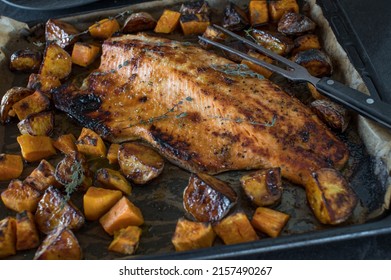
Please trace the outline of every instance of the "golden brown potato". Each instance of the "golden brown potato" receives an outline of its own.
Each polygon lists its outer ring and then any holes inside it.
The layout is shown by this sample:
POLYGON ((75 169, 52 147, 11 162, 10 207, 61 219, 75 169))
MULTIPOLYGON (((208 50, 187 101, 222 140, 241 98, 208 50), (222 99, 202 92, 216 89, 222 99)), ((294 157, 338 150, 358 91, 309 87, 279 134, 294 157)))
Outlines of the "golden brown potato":
POLYGON ((33 113, 28 116, 17 124, 19 130, 21 134, 28 134, 34 136, 50 136, 54 128, 54 113, 51 111, 44 111, 46 112, 33 113))
POLYGON ((50 108, 50 101, 46 95, 38 91, 35 91, 34 93, 22 99, 15 103, 12 107, 20 121, 24 120, 25 119, 30 115, 32 114, 41 112, 46 110, 50 108))
MULTIPOLYGON (((266 78, 269 79, 273 73, 273 72, 267 69, 248 60, 242 60, 241 63, 246 65, 252 70, 255 72, 260 74, 266 78)), ((253 50, 249 50, 247 54, 250 55, 250 56, 266 62, 270 64, 273 64, 274 60, 267 56, 263 54, 257 52, 253 50)))
POLYGON ((82 250, 77 239, 71 230, 63 226, 59 226, 47 235, 43 241, 41 245, 37 250, 34 257, 35 260, 78 260, 82 259, 82 250))
POLYGON ((290 217, 289 215, 269 208, 262 207, 258 207, 255 212, 252 218, 251 223, 254 228, 272 237, 276 237, 279 236, 283 228, 284 228, 290 217))
POLYGON ((7 123, 10 119, 11 115, 11 111, 13 112, 13 116, 15 116, 15 112, 11 109, 16 103, 25 98, 33 94, 34 90, 28 88, 20 87, 13 87, 6 92, 2 98, 0 108, 0 118, 2 124, 3 124, 7 123))
POLYGON ((333 129, 341 132, 345 131, 349 123, 350 119, 350 115, 345 107, 336 103, 326 99, 316 100, 311 103, 311 107, 313 111, 317 114, 320 119, 333 129))
POLYGON ((83 207, 85 216, 87 220, 97 220, 103 215, 109 211, 111 207, 115 205, 118 200, 122 198, 122 191, 100 188, 90 186, 83 197, 83 207))
POLYGON ((287 35, 296 36, 302 35, 302 34, 315 31, 316 25, 310 18, 309 18, 304 15, 293 12, 288 12, 282 16, 278 23, 278 31, 287 35))
POLYGON ((19 50, 13 53, 10 58, 10 63, 9 67, 11 71, 18 71, 28 73, 36 72, 39 70, 41 62, 42 62, 42 54, 38 51, 34 51, 29 49, 25 49, 23 50, 19 50))
POLYGON ((58 19, 49 19, 45 25, 45 38, 47 42, 54 42, 62 48, 64 48, 75 43, 79 37, 75 36, 80 33, 76 28, 76 27, 71 24, 58 19))
POLYGON ((56 186, 60 184, 56 181, 54 174, 55 172, 55 168, 47 161, 43 159, 35 169, 33 170, 29 176, 28 175, 22 183, 27 184, 33 187, 37 190, 42 193, 51 185, 56 186))
POLYGON ((280 55, 285 55, 289 54, 293 47, 293 41, 288 37, 280 33, 275 32, 271 31, 266 31, 257 29, 253 29, 252 32, 252 36, 256 39, 257 43, 270 50, 280 55))
POLYGON ((17 141, 20 146, 22 155, 25 160, 29 162, 39 161, 43 159, 46 159, 56 154, 56 151, 52 144, 51 138, 47 136, 32 136, 28 134, 24 134, 17 137, 17 141))
POLYGON ((101 137, 96 133, 90 129, 83 127, 83 128, 76 142, 76 145, 79 152, 89 156, 96 157, 105 157, 107 152, 107 149, 101 137))
POLYGON ((193 216, 198 222, 215 222, 221 220, 237 202, 237 195, 233 189, 228 184, 209 175, 200 173, 196 174, 193 173, 190 177, 189 182, 183 193, 183 202, 185 210, 193 216))
POLYGON ((0 221, 0 258, 5 258, 16 254, 16 228, 15 219, 11 217, 7 217, 0 221))
POLYGON ((157 23, 154 30, 155 33, 163 33, 167 34, 171 33, 178 27, 181 14, 178 12, 167 9, 165 9, 162 14, 157 23))
POLYGON ((294 41, 294 47, 292 50, 292 54, 295 54, 301 51, 303 51, 311 49, 321 49, 321 45, 318 36, 314 34, 307 34, 297 37, 294 41))
POLYGON ((120 146, 120 145, 116 143, 112 143, 109 148, 107 154, 107 158, 110 164, 114 164, 112 165, 118 164, 118 154, 120 146))
POLYGON ((251 202, 258 206, 272 206, 277 204, 281 201, 282 193, 282 181, 280 168, 267 168, 245 175, 240 178, 241 185, 251 202))
POLYGON ((180 16, 180 23, 182 30, 185 36, 186 35, 203 34, 207 28, 210 24, 210 19, 208 15, 204 14, 185 14, 180 16))
POLYGON ((174 246, 176 251, 184 251, 197 249, 211 247, 215 239, 216 234, 214 232, 210 223, 195 222, 180 218, 177 223, 174 234, 171 240, 174 246))
POLYGON ((66 201, 64 196, 60 192, 59 190, 52 186, 50 186, 45 192, 41 200, 39 201, 37 209, 35 214, 35 218, 38 229, 42 232, 46 234, 57 228, 62 226, 67 227, 72 230, 77 230, 81 228, 85 223, 85 219, 82 213, 73 205, 68 201, 66 201))
POLYGON ((71 72, 72 68, 72 61, 71 57, 68 52, 67 52, 55 43, 48 43, 45 49, 43 61, 41 66, 39 74, 43 76, 53 76, 61 80, 67 78, 71 72))
POLYGON ((73 48, 71 57, 72 59, 72 63, 84 67, 86 67, 93 63, 98 56, 100 51, 100 47, 90 43, 78 42, 76 43, 75 43, 73 48))
POLYGON ((228 216, 213 226, 213 228, 217 235, 223 240, 224 244, 234 244, 252 241, 258 240, 259 238, 247 217, 243 212, 238 212, 228 216))
POLYGON ((332 72, 332 64, 329 57, 322 51, 317 49, 310 49, 303 51, 299 52, 291 58, 294 62, 299 64, 307 69, 310 74, 316 77, 321 77, 330 76, 332 72))
POLYGON ((71 133, 67 134, 65 134, 60 136, 54 141, 53 142, 53 146, 64 154, 68 154, 73 153, 77 151, 76 143, 76 139, 74 135, 71 133))
POLYGON ((106 168, 102 168, 98 170, 97 171, 95 175, 95 182, 97 186, 101 186, 105 188, 116 190, 120 190, 122 192, 127 195, 130 195, 132 190, 132 186, 120 172, 112 169, 106 168))
POLYGON ((245 27, 249 25, 249 20, 245 11, 238 6, 231 2, 229 2, 225 8, 224 11, 223 27, 234 31, 242 30, 245 27))
POLYGON ((269 20, 268 4, 266 0, 258 0, 256 1, 250 1, 249 6, 249 10, 250 20, 251 26, 255 26, 267 23, 269 20))
POLYGON ((272 21, 278 22, 285 13, 292 12, 299 13, 299 6, 296 0, 272 0, 270 1, 269 2, 269 10, 270 16, 272 21))
POLYGON ((32 73, 29 77, 27 88, 31 89, 45 93, 50 96, 49 92, 53 89, 58 87, 62 84, 61 83, 59 78, 54 76, 46 76, 39 74, 32 73))
POLYGON ((150 30, 154 29, 157 23, 157 22, 149 13, 145 12, 140 12, 136 13, 133 13, 126 19, 122 29, 122 32, 126 34, 135 33, 137 32, 150 30))
POLYGON ((149 147, 141 144, 135 143, 122 143, 119 149, 118 160, 121 171, 125 176, 128 179, 132 181, 137 184, 146 184, 146 183, 160 175, 164 167, 164 160, 159 154, 149 147))
POLYGON ((348 218, 349 218, 357 203, 357 197, 344 177, 337 170, 329 168, 323 168, 313 173, 310 181, 306 183, 306 192, 308 201, 311 207, 319 221, 325 224, 335 225, 343 222, 348 218))
POLYGON ((4 204, 7 208, 12 210, 16 212, 21 212, 26 210, 32 212, 36 210, 38 203, 41 198, 41 195, 39 191, 17 179, 13 179, 9 184, 7 188, 1 194, 1 198, 4 204))
POLYGON ((131 255, 135 253, 138 247, 139 242, 142 231, 139 227, 135 226, 128 226, 128 227, 120 229, 121 230, 115 232, 113 241, 110 244, 108 249, 115 252, 124 254, 131 255))
MULTIPOLYGON (((212 25, 208 25, 206 29, 202 36, 203 37, 204 37, 217 42, 223 42, 226 38, 227 37, 224 33, 213 26, 212 25)), ((201 40, 199 40, 199 44, 204 48, 207 49, 211 47, 211 45, 201 40)))
POLYGON ((22 173, 24 168, 22 158, 20 155, 4 154, 0 154, 0 181, 4 181, 18 178, 22 173))
POLYGON ((17 213, 16 218, 16 250, 26 250, 35 248, 39 246, 39 234, 35 224, 34 217, 32 213, 27 211, 20 212, 22 213, 17 213))
POLYGON ((120 30, 120 26, 118 22, 115 18, 105 18, 94 24, 89 27, 88 29, 91 36, 98 39, 106 39, 111 37, 112 35, 120 30))

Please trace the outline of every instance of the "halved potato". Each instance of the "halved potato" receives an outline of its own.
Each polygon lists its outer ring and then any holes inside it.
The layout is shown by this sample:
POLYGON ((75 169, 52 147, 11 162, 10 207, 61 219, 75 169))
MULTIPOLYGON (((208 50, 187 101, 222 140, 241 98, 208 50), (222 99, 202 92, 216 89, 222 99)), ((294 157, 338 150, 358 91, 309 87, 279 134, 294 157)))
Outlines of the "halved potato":
POLYGON ((249 25, 249 20, 246 12, 241 8, 237 5, 231 2, 229 2, 226 6, 224 10, 223 27, 232 30, 236 31, 241 30, 248 25, 249 25))
POLYGON ((287 35, 299 36, 305 33, 314 31, 316 27, 316 25, 311 19, 304 15, 293 12, 289 12, 283 15, 278 23, 278 31, 287 35))
POLYGON ((106 168, 102 168, 98 170, 97 171, 95 175, 95 181, 98 186, 102 186, 102 187, 115 190, 119 190, 125 194, 130 195, 132 190, 132 186, 120 172, 112 169, 106 168))
POLYGON ((311 49, 305 50, 297 53, 290 59, 299 64, 307 69, 310 74, 316 77, 321 77, 330 76, 333 70, 332 64, 330 59, 328 55, 322 51, 318 49, 311 49))
POLYGON ((257 43, 270 50, 280 55, 285 55, 289 54, 293 47, 293 43, 292 39, 280 33, 272 31, 268 31, 257 29, 253 29, 251 33, 257 42, 257 43))
POLYGON ((350 119, 350 115, 347 109, 341 105, 338 104, 330 100, 324 99, 319 99, 321 100, 316 100, 312 102, 310 106, 320 119, 324 121, 327 125, 333 129, 341 132, 345 131, 349 124, 350 119))
POLYGON ((139 32, 142 31, 150 30, 154 29, 157 23, 157 22, 149 13, 143 12, 139 12, 137 13, 133 13, 126 19, 122 29, 122 32, 126 34, 139 32))

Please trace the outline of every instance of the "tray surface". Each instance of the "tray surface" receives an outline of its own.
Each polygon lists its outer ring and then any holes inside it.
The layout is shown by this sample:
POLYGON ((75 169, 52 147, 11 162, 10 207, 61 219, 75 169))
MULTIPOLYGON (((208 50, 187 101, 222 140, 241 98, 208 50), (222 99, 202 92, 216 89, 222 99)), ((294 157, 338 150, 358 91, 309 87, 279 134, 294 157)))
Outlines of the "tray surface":
POLYGON ((98 0, 68 0, 64 1, 60 0, 53 0, 49 1, 43 0, 37 0, 33 1, 27 0, 0 0, 12 6, 24 9, 33 10, 56 10, 60 9, 76 7, 79 6, 96 2, 100 1, 98 0))

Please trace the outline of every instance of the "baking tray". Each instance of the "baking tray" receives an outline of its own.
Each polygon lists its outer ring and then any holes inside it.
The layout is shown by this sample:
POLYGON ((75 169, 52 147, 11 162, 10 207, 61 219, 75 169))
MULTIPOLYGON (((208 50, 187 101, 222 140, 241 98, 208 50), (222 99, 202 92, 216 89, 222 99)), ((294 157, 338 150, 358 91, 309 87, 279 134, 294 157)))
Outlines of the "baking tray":
POLYGON ((41 11, 46 10, 54 10, 71 8, 80 6, 100 1, 101 0, 69 0, 65 1, 61 0, 53 0, 49 1, 43 0, 33 0, 35 1, 27 0, 0 0, 7 4, 18 8, 30 10, 37 10, 41 11))
MULTIPOLYGON (((260 254, 288 249, 301 248, 307 246, 350 239, 358 237, 391 233, 390 222, 391 218, 385 210, 388 199, 387 193, 388 175, 385 168, 377 168, 379 159, 375 155, 369 154, 357 131, 357 125, 353 124, 347 132, 340 136, 347 141, 352 155, 349 167, 345 171, 361 200, 354 216, 346 223, 337 227, 326 226, 319 224, 308 207, 304 190, 284 180, 284 187, 283 201, 276 209, 291 214, 291 219, 280 237, 274 239, 263 237, 260 241, 228 246, 221 244, 218 239, 213 248, 181 253, 175 253, 171 241, 177 219, 185 216, 182 204, 182 192, 187 183, 190 173, 168 163, 162 175, 151 183, 141 188, 135 186, 131 199, 136 205, 140 207, 146 219, 139 249, 136 256, 125 256, 107 251, 107 247, 112 239, 100 228, 99 224, 89 223, 76 233, 81 244, 86 259, 156 258, 200 258, 204 259, 254 257, 260 254)), ((161 12, 162 1, 158 1, 106 11, 100 11, 85 15, 74 15, 63 19, 79 24, 82 28, 99 19, 130 9, 135 11, 146 10, 158 16, 161 12)), ((238 209, 244 210, 250 217, 254 209, 248 202, 241 192, 238 179, 243 173, 238 171, 218 175, 219 178, 230 183, 240 196, 238 209)), ((13 152, 19 152, 15 139, 19 132, 15 126, 10 126, 5 129, 1 127, 0 134, 2 138, 2 151, 13 152)), ((63 132, 73 132, 77 137, 79 130, 76 125, 69 119, 61 117, 62 126, 57 129, 63 132)), ((16 255, 13 259, 31 259, 35 250, 16 255)), ((171 0, 164 3, 166 7, 180 8, 180 1, 171 0)), ((15 214, 1 206, 1 217, 15 214)), ((208 1, 215 3, 214 7, 222 7, 224 1, 208 1)), ((73 202, 81 208, 81 195, 73 202)), ((34 166, 27 166, 24 176, 30 173, 34 166)), ((24 82, 19 78, 13 81, 14 85, 24 82)), ((240 3, 243 7, 248 1, 233 1, 240 3)), ((1 184, 2 190, 6 184, 1 184)), ((57 160, 50 161, 55 164, 57 160)), ((18 45, 12 45, 13 49, 18 45)), ((340 75, 337 70, 336 76, 340 75)))

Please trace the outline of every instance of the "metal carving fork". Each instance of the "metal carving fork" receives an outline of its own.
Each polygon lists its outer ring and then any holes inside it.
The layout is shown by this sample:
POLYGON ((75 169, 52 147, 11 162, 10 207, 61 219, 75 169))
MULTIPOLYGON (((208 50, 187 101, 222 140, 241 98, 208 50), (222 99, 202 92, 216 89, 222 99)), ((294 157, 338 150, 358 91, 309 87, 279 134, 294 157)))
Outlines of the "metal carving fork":
POLYGON ((310 82, 323 94, 331 99, 364 116, 377 122, 390 129, 391 129, 391 105, 382 101, 378 98, 374 98, 334 80, 330 78, 326 77, 320 79, 309 74, 307 69, 265 48, 218 25, 213 26, 228 35, 237 39, 250 46, 260 52, 287 66, 289 70, 257 59, 230 47, 201 36, 198 38, 207 43, 237 55, 256 64, 266 68, 271 71, 275 72, 293 81, 303 81, 310 82))

